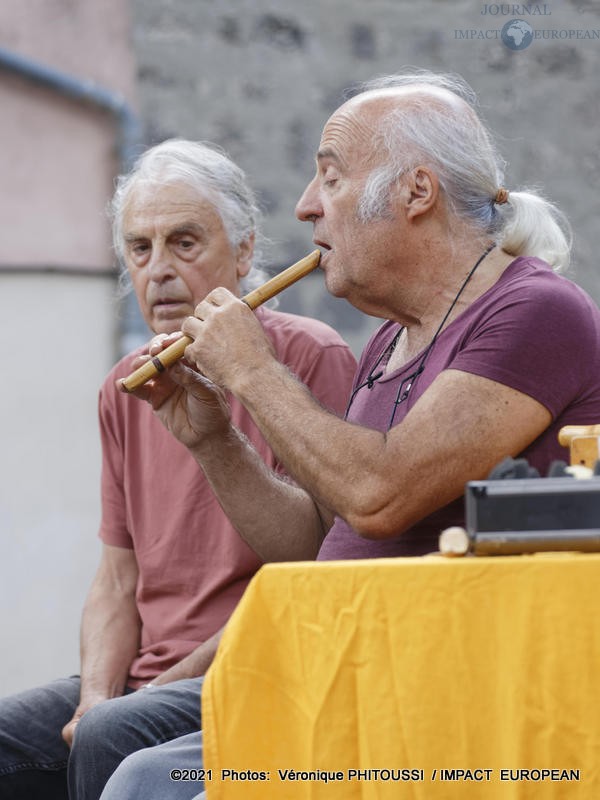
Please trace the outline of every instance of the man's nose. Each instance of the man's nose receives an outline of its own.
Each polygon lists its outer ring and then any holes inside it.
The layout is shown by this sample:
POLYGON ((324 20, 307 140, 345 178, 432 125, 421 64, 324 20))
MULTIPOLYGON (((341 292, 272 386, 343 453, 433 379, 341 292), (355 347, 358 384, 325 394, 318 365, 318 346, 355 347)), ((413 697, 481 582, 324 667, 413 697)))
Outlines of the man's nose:
POLYGON ((162 282, 175 274, 175 270, 172 256, 168 248, 164 245, 155 243, 152 248, 152 252, 148 266, 148 271, 151 279, 157 282, 162 282))
POLYGON ((297 204, 295 209, 295 213, 298 219, 302 221, 313 221, 322 214, 322 209, 319 196, 317 176, 307 186, 297 204))

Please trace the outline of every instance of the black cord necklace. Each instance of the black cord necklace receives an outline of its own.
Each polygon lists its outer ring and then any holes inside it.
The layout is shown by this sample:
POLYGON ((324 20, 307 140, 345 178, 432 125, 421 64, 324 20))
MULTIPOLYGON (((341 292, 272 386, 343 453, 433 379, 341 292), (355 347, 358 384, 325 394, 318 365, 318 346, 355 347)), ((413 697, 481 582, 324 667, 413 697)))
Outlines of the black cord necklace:
MULTIPOLYGON (((495 248, 495 243, 491 243, 478 259, 467 275, 436 331, 423 353, 416 370, 402 380, 399 386, 388 425, 388 430, 392 427, 396 413, 397 407, 407 399, 410 391, 419 375, 424 371, 426 361, 451 313, 463 292, 476 270, 485 258, 495 248)), ((365 381, 355 388, 350 397, 346 410, 345 416, 347 416, 351 405, 358 391, 366 386, 371 389, 376 381, 384 375, 384 369, 376 371, 385 357, 390 356, 396 346, 403 329, 401 326, 391 342, 382 352, 371 369, 365 381)))

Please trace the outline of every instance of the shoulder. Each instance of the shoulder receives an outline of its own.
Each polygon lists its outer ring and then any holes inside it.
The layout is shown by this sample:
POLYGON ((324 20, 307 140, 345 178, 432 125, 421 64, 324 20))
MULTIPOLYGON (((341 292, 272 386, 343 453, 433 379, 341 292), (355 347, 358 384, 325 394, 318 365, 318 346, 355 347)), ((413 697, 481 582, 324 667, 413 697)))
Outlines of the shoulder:
POLYGON ((115 363, 107 374, 102 384, 102 390, 111 385, 114 385, 115 381, 122 377, 126 377, 133 369, 133 364, 136 358, 144 352, 144 347, 140 347, 123 356, 115 363))
POLYGON ((543 328, 551 327, 560 330, 567 326, 600 331, 600 310, 592 298, 579 286, 567 277, 556 273, 542 260, 530 257, 521 257, 514 260, 507 268, 496 284, 473 305, 474 316, 487 317, 501 312, 503 316, 520 319, 531 327, 539 325, 543 328))
POLYGON ((263 308, 257 310, 257 316, 267 334, 273 343, 277 359, 282 363, 306 385, 321 404, 339 414, 343 412, 347 395, 351 386, 356 367, 356 361, 349 347, 339 334, 326 324, 311 318, 271 310, 263 308))
POLYGON ((498 296, 507 296, 520 295, 530 303, 549 302, 556 305, 566 303, 570 307, 590 308, 594 312, 598 311, 596 304, 585 291, 567 276, 554 272, 547 263, 539 259, 531 257, 519 257, 510 264, 496 286, 498 296))
POLYGON ((450 367, 497 381, 532 397, 547 407, 555 417, 584 395, 597 394, 598 381, 590 367, 600 356, 600 310, 584 290, 568 279, 553 272, 545 263, 533 258, 521 258, 512 262, 496 284, 465 312, 465 325, 455 325, 450 367))
POLYGON ((313 318, 277 311, 262 307, 255 312, 265 332, 273 342, 278 353, 286 352, 291 348, 319 350, 334 347, 349 351, 349 346, 337 332, 327 324, 313 318))
POLYGON ((123 406, 142 407, 147 404, 138 402, 132 403, 128 395, 119 390, 116 384, 118 380, 127 376, 133 371, 133 364, 136 358, 144 351, 144 347, 140 347, 122 357, 110 370, 104 379, 100 388, 99 395, 100 408, 108 406, 116 409, 123 406))

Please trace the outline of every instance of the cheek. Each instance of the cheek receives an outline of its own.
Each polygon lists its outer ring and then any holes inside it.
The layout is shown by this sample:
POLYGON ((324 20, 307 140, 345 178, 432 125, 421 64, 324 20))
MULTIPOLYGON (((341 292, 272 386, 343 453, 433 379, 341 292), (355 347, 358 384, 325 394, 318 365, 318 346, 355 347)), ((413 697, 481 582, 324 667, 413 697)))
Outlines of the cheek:
POLYGON ((238 277, 237 262, 232 255, 231 250, 227 245, 207 252, 204 257, 196 262, 193 273, 189 272, 184 279, 195 300, 196 304, 205 298, 208 293, 218 286, 222 286, 235 293, 238 288, 238 277))
POLYGON ((217 284, 211 278, 215 276, 212 276, 200 274, 192 275, 188 280, 184 280, 190 300, 190 302, 194 307, 203 300, 206 296, 217 284))
POLYGON ((145 270, 139 270, 136 272, 129 271, 130 280, 137 302, 139 308, 142 316, 147 325, 153 328, 154 321, 150 306, 147 299, 147 291, 149 281, 145 270))
POLYGON ((359 250, 363 248, 360 225, 360 223, 349 217, 346 217, 343 222, 340 228, 340 239, 346 250, 352 251, 359 250))
POLYGON ((144 301, 145 297, 145 293, 148 281, 143 270, 133 270, 129 269, 129 278, 134 291, 140 303, 144 301))

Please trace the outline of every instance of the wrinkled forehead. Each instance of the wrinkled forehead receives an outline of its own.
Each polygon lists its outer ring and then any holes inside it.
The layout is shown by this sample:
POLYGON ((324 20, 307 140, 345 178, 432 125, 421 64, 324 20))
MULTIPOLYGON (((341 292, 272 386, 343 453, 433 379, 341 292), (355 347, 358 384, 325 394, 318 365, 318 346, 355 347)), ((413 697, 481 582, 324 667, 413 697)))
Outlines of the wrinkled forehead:
POLYGON ((182 215, 191 218, 221 218, 220 210, 210 190, 202 191, 198 188, 180 180, 167 181, 139 179, 131 187, 123 202, 121 224, 125 229, 142 217, 164 220, 182 215))
POLYGON ((172 230, 193 226, 199 226, 205 230, 217 230, 223 227, 221 216, 211 199, 204 196, 193 187, 181 182, 166 183, 162 184, 154 181, 138 181, 129 194, 123 206, 120 230, 120 235, 122 240, 147 234, 151 231, 160 231, 165 234, 172 230))
POLYGON ((373 139, 376 129, 369 119, 355 113, 352 109, 343 107, 332 115, 325 125, 322 134, 317 155, 317 162, 330 158, 340 162, 342 166, 349 166, 369 157, 372 151, 373 139))
POLYGON ((142 176, 131 183, 124 203, 130 207, 137 207, 151 204, 165 206, 175 206, 181 203, 217 206, 215 193, 208 187, 199 187, 176 177, 160 176, 149 178, 142 176))

